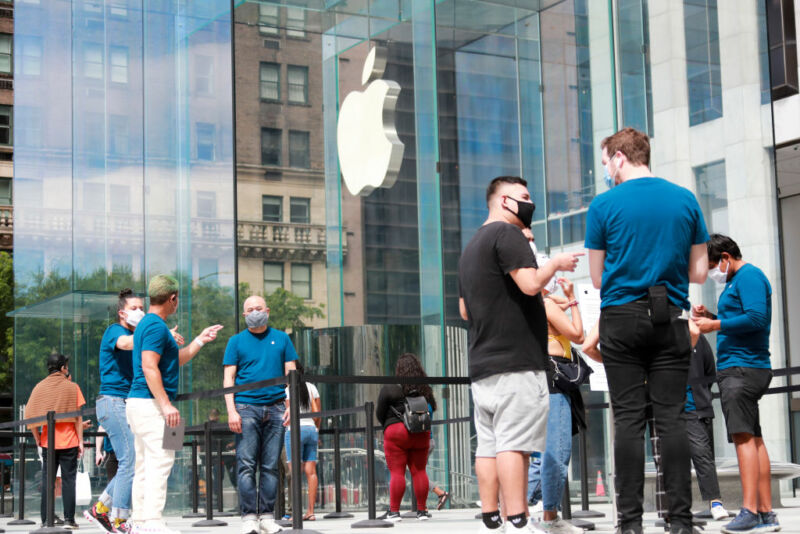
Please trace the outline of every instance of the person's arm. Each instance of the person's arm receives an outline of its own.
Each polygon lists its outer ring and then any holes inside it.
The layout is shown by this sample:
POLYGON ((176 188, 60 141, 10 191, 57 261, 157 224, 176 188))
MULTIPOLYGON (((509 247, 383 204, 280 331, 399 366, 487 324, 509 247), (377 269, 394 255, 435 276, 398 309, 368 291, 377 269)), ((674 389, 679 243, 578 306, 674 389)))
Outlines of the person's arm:
POLYGON ((84 452, 83 433, 83 421, 81 416, 78 416, 75 421, 75 427, 78 438, 79 445, 78 446, 78 457, 81 458, 84 452))
MULTIPOLYGON (((296 370, 296 360, 289 361, 284 361, 284 367, 285 375, 288 376, 291 370, 296 370)), ((284 426, 288 426, 290 418, 290 406, 288 402, 286 402, 286 409, 283 415, 283 422, 284 426)), ((292 347, 292 353, 294 350, 292 347)), ((296 358, 296 352, 295 355, 296 358)))
POLYGON ((545 301, 547 320, 555 331, 563 335, 570 341, 576 343, 583 343, 584 337, 582 322, 576 306, 572 313, 572 319, 566 313, 559 305, 548 298, 545 301))
POLYGON ((708 273, 708 256, 706 243, 696 244, 691 246, 689 265, 689 282, 693 283, 702 284, 706 281, 708 273))
POLYGON ((602 363, 602 356, 598 347, 599 343, 599 323, 596 323, 585 339, 581 349, 583 353, 590 357, 593 360, 602 363))
MULTIPOLYGON (((235 433, 241 433, 241 418, 235 406, 234 395, 233 393, 228 393, 224 395, 228 416, 228 421, 229 429, 235 433)), ((238 367, 234 365, 224 365, 223 387, 226 388, 231 387, 235 385, 235 380, 238 367)))
POLYGON ((521 291, 527 295, 533 296, 539 293, 558 271, 564 271, 573 272, 577 266, 578 258, 584 255, 583 251, 578 253, 562 253, 555 256, 543 266, 538 268, 529 267, 516 269, 508 272, 521 291))
POLYGON ((215 339, 218 331, 224 327, 221 325, 214 325, 206 328, 187 346, 179 350, 179 365, 184 365, 197 355, 203 345, 212 341, 215 339))
POLYGON ((463 298, 459 298, 459 311, 460 315, 463 320, 468 321, 469 319, 465 303, 463 298))
MULTIPOLYGON (((321 412, 321 398, 317 397, 311 400, 311 412, 321 412)), ((321 418, 315 417, 313 420, 318 430, 321 424, 321 418)))
MULTIPOLYGON (((105 455, 105 452, 103 448, 103 437, 98 435, 95 439, 95 463, 98 467, 100 465, 105 455)), ((98 426, 97 432, 106 432, 102 426, 98 426)))
POLYGON ((40 436, 39 427, 33 427, 30 429, 34 439, 35 444, 39 447, 41 447, 40 440, 40 436))
POLYGON ((769 325, 768 302, 770 295, 766 286, 760 280, 740 279, 737 294, 741 303, 743 313, 723 319, 696 318, 694 320, 702 333, 707 333, 713 331, 734 332, 738 334, 743 334, 761 331, 769 325))
POLYGON ((602 285, 602 278, 606 254, 606 250, 600 250, 588 249, 588 256, 590 275, 594 289, 601 289, 602 285))
POLYGON ((142 370, 146 380, 149 390, 160 407, 163 415, 168 426, 173 427, 178 426, 180 419, 180 413, 172 404, 167 395, 163 385, 162 376, 158 366, 161 356, 159 353, 149 350, 142 350, 142 370))
MULTIPOLYGON (((388 388, 385 386, 380 390, 378 399, 376 404, 375 413, 377 419, 380 424, 383 425, 386 418, 390 400, 389 400, 387 392, 388 388)), ((371 424, 368 421, 367 424, 371 424)))
POLYGON ((131 335, 123 335, 118 337, 115 345, 117 349, 124 350, 133 350, 133 337, 132 333, 131 335))

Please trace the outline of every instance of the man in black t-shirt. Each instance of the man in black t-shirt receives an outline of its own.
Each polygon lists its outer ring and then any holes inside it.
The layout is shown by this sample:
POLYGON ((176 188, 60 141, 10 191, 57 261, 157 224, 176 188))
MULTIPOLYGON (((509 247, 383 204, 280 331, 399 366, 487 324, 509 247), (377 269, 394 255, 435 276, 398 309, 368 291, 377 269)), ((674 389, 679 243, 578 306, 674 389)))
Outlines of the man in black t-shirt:
POLYGON ((549 395, 545 372, 547 357, 547 324, 541 290, 557 271, 573 271, 581 253, 559 254, 540 270, 522 229, 530 226, 534 208, 525 181, 517 177, 502 176, 494 179, 487 189, 488 219, 466 246, 459 262, 460 314, 469 324, 469 373, 471 378, 477 436, 476 467, 483 514, 482 532, 500 528, 502 524, 497 506, 499 489, 504 495, 504 512, 513 528, 538 532, 542 530, 527 521, 526 485, 528 457, 533 451, 544 451, 549 395))

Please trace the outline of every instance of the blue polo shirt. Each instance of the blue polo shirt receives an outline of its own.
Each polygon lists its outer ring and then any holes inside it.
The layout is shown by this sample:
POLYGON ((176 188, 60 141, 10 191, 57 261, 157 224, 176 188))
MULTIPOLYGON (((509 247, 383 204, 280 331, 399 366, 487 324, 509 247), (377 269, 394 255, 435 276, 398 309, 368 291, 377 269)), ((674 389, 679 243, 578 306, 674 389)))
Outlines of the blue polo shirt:
POLYGON ((101 341, 99 357, 100 383, 99 395, 127 398, 130 389, 133 375, 132 364, 132 350, 117 349, 117 342, 120 337, 132 335, 134 332, 117 323, 109 326, 106 330, 101 341))
MULTIPOLYGON (((298 356, 288 335, 269 326, 265 332, 257 334, 252 333, 249 329, 232 336, 228 342, 223 360, 223 366, 237 366, 235 384, 239 385, 251 383, 278 377, 285 375, 284 363, 297 360, 298 356)), ((260 405, 272 404, 285 398, 284 386, 278 385, 236 393, 234 397, 236 403, 260 405)))
POLYGON ((163 385, 169 399, 174 400, 177 395, 179 378, 179 348, 164 320, 159 316, 153 313, 148 313, 139 323, 134 333, 134 347, 132 355, 133 377, 132 383, 128 398, 154 398, 148 387, 142 368, 142 351, 152 351, 161 355, 158 365, 162 378, 163 385))
POLYGON ((717 370, 733 367, 771 368, 769 345, 771 318, 771 287, 767 278, 759 268, 750 264, 745 264, 737 270, 726 284, 718 302, 718 316, 721 328, 717 335, 717 370))
POLYGON ((658 285, 666 286, 670 300, 675 305, 688 310, 689 261, 691 246, 708 242, 709 237, 700 207, 693 193, 662 178, 648 177, 629 180, 596 197, 591 204, 587 216, 585 248, 596 250, 604 250, 606 254, 601 287, 602 308, 628 303, 647 296, 647 288, 658 285))

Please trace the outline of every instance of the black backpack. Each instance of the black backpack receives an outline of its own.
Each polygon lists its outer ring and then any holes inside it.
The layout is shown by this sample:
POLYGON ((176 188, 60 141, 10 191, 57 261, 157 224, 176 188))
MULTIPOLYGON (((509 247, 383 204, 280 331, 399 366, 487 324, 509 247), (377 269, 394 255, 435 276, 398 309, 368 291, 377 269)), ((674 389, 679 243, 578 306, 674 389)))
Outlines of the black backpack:
POLYGON ((404 397, 403 404, 403 411, 402 413, 393 406, 391 408, 396 415, 403 423, 409 433, 418 433, 430 431, 431 427, 431 415, 428 409, 428 402, 424 396, 415 395, 404 397))

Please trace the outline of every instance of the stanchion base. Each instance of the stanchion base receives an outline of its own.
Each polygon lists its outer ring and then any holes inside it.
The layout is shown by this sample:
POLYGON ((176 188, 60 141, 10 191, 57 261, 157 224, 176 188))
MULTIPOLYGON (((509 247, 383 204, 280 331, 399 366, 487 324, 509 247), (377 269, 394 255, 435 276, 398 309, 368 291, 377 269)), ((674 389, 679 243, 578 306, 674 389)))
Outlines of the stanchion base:
POLYGON ((593 531, 596 527, 594 523, 589 521, 585 521, 578 519, 570 519, 565 521, 570 523, 574 526, 586 530, 593 531))
POLYGON ((283 528, 290 528, 293 526, 293 522, 290 520, 285 520, 281 519, 279 520, 275 520, 276 524, 283 528))
POLYGON ((35 521, 30 520, 26 519, 19 519, 8 522, 7 525, 13 525, 11 526, 20 525, 31 525, 36 524, 35 521))
POLYGON ((190 519, 191 518, 197 518, 206 517, 206 513, 194 512, 192 513, 188 513, 183 515, 182 518, 190 519))
POLYGON ((390 528, 394 527, 394 522, 386 521, 378 519, 368 519, 360 521, 351 524, 351 528, 355 529, 366 528, 390 528))
POLYGON ((192 527, 219 527, 226 526, 229 524, 224 521, 213 519, 207 519, 205 520, 198 521, 192 524, 192 527))
POLYGON ((323 516, 323 519, 333 519, 354 518, 353 514, 352 514, 345 512, 332 512, 323 516))
POLYGON ((600 518, 605 517, 605 514, 603 513, 591 510, 577 510, 572 513, 572 517, 577 518, 600 518))
POLYGON ((214 512, 214 516, 217 517, 232 517, 238 515, 233 512, 214 512))
POLYGON ((6 513, 4 514, 0 514, 0 518, 5 518, 14 517, 14 514, 12 513, 6 513))
POLYGON ((49 527, 45 526, 38 529, 32 531, 28 534, 67 534, 71 531, 58 526, 49 527))

